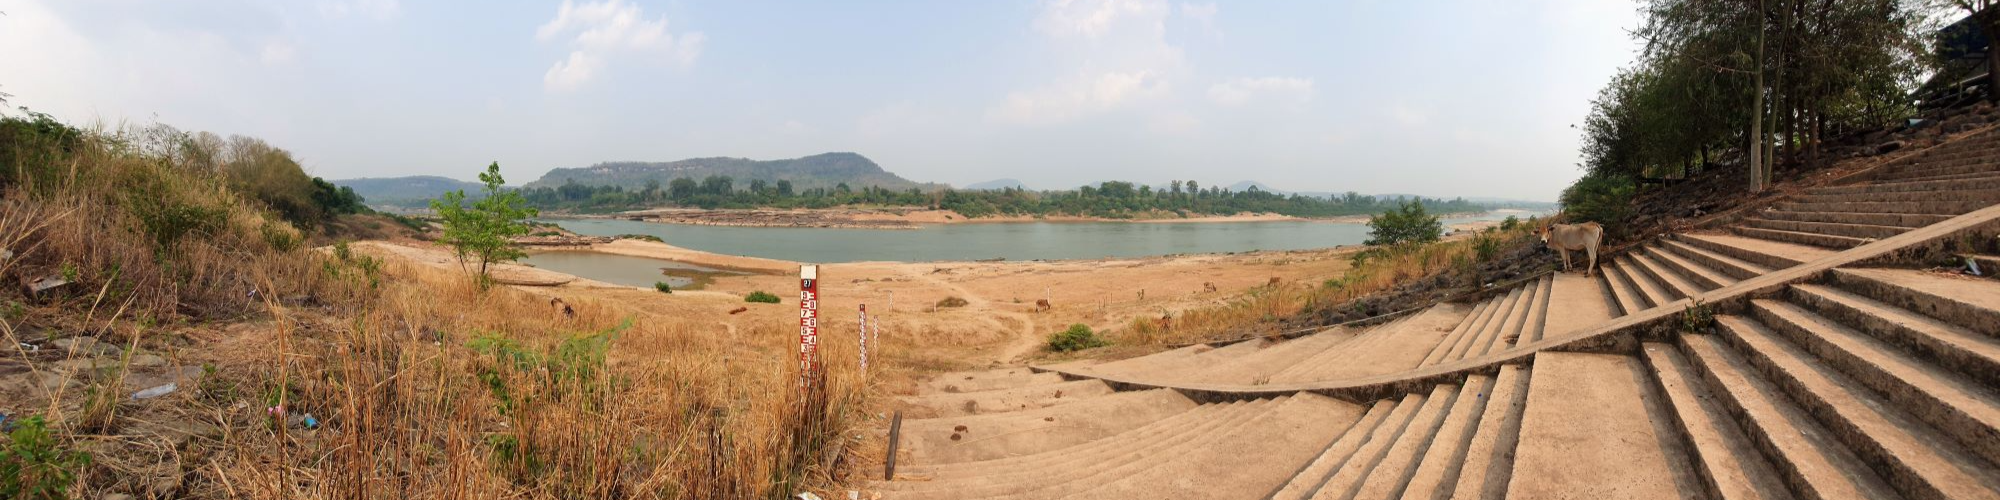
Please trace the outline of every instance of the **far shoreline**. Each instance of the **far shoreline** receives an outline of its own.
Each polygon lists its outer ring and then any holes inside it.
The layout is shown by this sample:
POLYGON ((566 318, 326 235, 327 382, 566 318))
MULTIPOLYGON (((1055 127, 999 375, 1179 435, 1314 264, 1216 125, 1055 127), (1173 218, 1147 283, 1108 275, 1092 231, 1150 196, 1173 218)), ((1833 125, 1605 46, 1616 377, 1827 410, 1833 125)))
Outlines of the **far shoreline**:
MULTIPOLYGON (((790 209, 722 209, 659 208, 604 214, 555 213, 542 215, 542 219, 565 220, 624 220, 665 224, 724 227, 870 229, 906 230, 953 224, 1066 223, 1125 223, 1148 224, 1203 223, 1305 222, 1361 224, 1368 222, 1372 215, 1349 215, 1326 217, 1300 217, 1281 214, 1247 212, 1225 215, 1205 215, 1190 217, 1155 217, 1121 218, 1063 215, 1040 216, 1030 215, 1005 215, 970 217, 948 210, 878 208, 790 209)), ((1502 208, 1488 211, 1438 214, 1439 219, 1466 218, 1501 213, 1532 214, 1528 209, 1502 208)))

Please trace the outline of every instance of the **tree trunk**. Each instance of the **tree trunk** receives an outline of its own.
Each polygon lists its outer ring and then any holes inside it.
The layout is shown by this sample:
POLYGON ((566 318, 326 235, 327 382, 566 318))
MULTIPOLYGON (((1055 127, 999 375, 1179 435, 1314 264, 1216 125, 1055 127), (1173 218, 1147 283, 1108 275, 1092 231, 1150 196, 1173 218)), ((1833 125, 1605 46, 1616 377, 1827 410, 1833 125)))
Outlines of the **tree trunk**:
POLYGON ((1753 97, 1750 109, 1751 121, 1747 147, 1749 154, 1748 158, 1750 178, 1749 188, 1752 193, 1761 193, 1765 189, 1762 158, 1763 148, 1764 87, 1763 73, 1764 57, 1764 3, 1760 0, 1756 18, 1757 26, 1757 55, 1755 65, 1752 70, 1753 74, 1753 97))

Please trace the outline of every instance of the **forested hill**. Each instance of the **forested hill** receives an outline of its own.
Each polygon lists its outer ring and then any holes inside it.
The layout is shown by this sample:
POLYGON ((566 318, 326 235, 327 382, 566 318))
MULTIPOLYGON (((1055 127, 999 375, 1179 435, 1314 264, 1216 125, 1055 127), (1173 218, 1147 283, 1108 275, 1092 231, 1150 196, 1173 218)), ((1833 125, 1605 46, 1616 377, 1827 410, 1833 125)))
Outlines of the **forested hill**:
POLYGON ((666 185, 679 178, 701 181, 710 177, 726 177, 741 183, 760 181, 773 184, 783 181, 799 191, 817 188, 833 189, 841 184, 857 189, 872 187, 902 191, 912 188, 929 189, 939 186, 914 182, 887 171, 866 157, 855 153, 838 152, 820 154, 793 159, 759 160, 720 157, 687 159, 669 162, 607 162, 580 168, 556 168, 524 187, 529 188, 558 188, 571 183, 587 187, 616 186, 635 191, 666 185))
POLYGON ((470 195, 477 195, 482 188, 482 184, 437 176, 410 176, 386 178, 361 178, 330 181, 335 185, 350 188, 369 204, 379 206, 422 207, 428 205, 429 200, 436 198, 449 191, 463 190, 470 195))

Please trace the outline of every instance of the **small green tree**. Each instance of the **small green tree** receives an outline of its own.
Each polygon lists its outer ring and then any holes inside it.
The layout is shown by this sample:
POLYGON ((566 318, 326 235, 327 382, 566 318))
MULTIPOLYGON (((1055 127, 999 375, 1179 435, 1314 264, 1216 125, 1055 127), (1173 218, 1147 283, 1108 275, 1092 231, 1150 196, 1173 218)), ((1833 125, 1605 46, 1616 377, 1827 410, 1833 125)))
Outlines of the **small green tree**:
POLYGON ((1428 215, 1420 200, 1411 200, 1402 203, 1399 209, 1391 210, 1377 216, 1372 216, 1367 224, 1371 228, 1370 239, 1365 242, 1369 245, 1392 245, 1404 243, 1426 243, 1438 241, 1442 235, 1442 226, 1437 216, 1428 215))
POLYGON ((506 189, 497 162, 493 162, 478 178, 484 183, 483 192, 485 196, 468 208, 464 204, 466 196, 463 190, 448 192, 440 199, 432 200, 431 207, 443 220, 444 229, 440 240, 452 248, 462 264, 469 258, 477 261, 481 283, 488 281, 488 268, 491 263, 516 260, 526 255, 512 242, 511 238, 527 234, 531 228, 524 220, 538 215, 537 209, 526 207, 526 201, 518 192, 506 189))

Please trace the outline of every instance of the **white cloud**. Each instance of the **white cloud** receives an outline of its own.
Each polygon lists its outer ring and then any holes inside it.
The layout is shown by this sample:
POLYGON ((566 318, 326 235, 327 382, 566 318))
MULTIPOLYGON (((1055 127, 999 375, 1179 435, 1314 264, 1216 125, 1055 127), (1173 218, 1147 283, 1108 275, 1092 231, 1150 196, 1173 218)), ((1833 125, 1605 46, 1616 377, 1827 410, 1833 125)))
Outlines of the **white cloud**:
POLYGON ((1060 37, 1069 36, 1098 37, 1104 35, 1123 18, 1140 17, 1150 19, 1156 23, 1169 12, 1169 6, 1162 0, 1049 0, 1043 3, 1043 13, 1036 19, 1035 26, 1044 33, 1060 37))
POLYGON ((260 59, 263 63, 271 65, 285 64, 294 61, 296 57, 296 49, 291 44, 281 41, 272 41, 266 43, 261 50, 260 59))
POLYGON ((551 90, 573 90, 593 79, 612 54, 627 53, 685 67, 693 64, 698 57, 705 41, 705 35, 699 31, 676 35, 669 31, 669 20, 663 16, 648 19, 640 6, 618 0, 578 3, 573 0, 565 0, 554 18, 539 27, 536 32, 537 41, 550 42, 566 38, 573 49, 568 58, 555 64, 545 76, 545 86, 551 90))
POLYGON ((1192 134, 1200 128, 1201 122, 1197 117, 1183 111, 1176 110, 1160 113, 1152 117, 1147 124, 1147 128, 1152 132, 1164 135, 1179 135, 1184 136, 1192 134))
POLYGON ((1178 7, 1179 15, 1196 22, 1202 27, 1202 31, 1212 36, 1219 37, 1221 33, 1214 27, 1214 19, 1219 10, 1218 4, 1212 3, 1200 4, 1182 3, 1178 7))
POLYGON ((1246 77, 1231 80, 1213 85, 1208 89, 1208 96, 1214 103, 1231 106, 1241 105, 1256 100, 1268 100, 1294 105, 1303 103, 1311 100, 1314 92, 1314 83, 1312 79, 1289 77, 1246 77))
POLYGON ((1429 122, 1429 114, 1427 111, 1413 108, 1406 105, 1395 105, 1388 109, 1386 113, 1390 119, 1399 124, 1411 127, 1421 126, 1429 122))
POLYGON ((1106 72, 1033 90, 1011 93, 1003 103, 988 111, 989 118, 997 121, 1019 124, 1036 124, 1062 122, 1087 114, 1114 109, 1136 102, 1162 97, 1170 91, 1170 84, 1158 74, 1144 71, 1132 72, 1106 72))
POLYGON ((551 90, 562 91, 573 90, 593 79, 604 63, 601 59, 587 52, 579 50, 571 52, 566 59, 559 61, 545 73, 544 81, 545 87, 551 90))
POLYGON ((318 9, 322 15, 331 18, 338 19, 353 16, 367 17, 377 20, 387 20, 395 18, 400 12, 400 0, 325 0, 318 3, 318 9))

